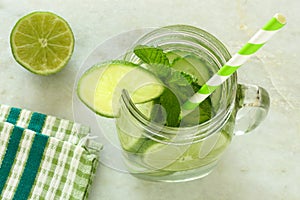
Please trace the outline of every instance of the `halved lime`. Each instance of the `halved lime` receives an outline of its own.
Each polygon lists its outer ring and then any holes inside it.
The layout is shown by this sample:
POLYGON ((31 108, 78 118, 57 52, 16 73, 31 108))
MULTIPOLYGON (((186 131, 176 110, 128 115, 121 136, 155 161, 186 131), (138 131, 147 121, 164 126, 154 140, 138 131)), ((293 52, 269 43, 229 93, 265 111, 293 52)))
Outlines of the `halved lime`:
POLYGON ((72 54, 74 47, 74 37, 70 27, 64 19, 51 12, 33 12, 21 18, 16 24, 11 32, 10 39, 12 53, 17 62, 25 68, 34 73, 42 75, 49 75, 60 71, 68 62, 72 54))
POLYGON ((126 61, 113 61, 101 64, 100 64, 93 67, 86 71, 79 80, 77 90, 79 98, 91 109, 95 112, 103 116, 110 117, 115 117, 118 111, 119 100, 122 90, 125 89, 129 92, 134 103, 142 103, 150 101, 160 96, 164 89, 162 83, 153 74, 137 65, 126 61))

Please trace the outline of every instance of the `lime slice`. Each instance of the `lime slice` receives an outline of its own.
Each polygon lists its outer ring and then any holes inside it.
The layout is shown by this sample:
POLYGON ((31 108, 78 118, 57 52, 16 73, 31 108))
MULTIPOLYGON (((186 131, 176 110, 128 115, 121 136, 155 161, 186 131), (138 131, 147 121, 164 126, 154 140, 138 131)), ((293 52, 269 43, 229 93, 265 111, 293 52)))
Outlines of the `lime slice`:
POLYGON ((150 101, 160 96, 164 89, 164 88, 160 81, 153 74, 137 65, 126 61, 114 61, 94 66, 83 74, 79 81, 77 90, 79 98, 92 110, 100 115, 107 117, 115 117, 117 114, 119 106, 119 100, 122 90, 125 89, 129 92, 134 103, 142 103, 150 101))
POLYGON ((50 12, 33 12, 21 18, 16 24, 11 32, 10 39, 12 53, 17 62, 25 68, 34 73, 42 75, 49 75, 60 71, 68 62, 72 54, 74 47, 74 37, 70 27, 64 19, 50 12))

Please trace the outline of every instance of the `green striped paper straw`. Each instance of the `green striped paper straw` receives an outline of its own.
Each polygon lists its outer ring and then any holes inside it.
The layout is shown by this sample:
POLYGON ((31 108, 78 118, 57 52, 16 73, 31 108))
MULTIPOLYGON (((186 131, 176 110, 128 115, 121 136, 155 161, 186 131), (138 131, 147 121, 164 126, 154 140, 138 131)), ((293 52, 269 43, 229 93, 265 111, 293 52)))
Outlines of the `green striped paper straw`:
POLYGON ((242 65, 263 46, 266 42, 286 24, 286 18, 281 14, 275 14, 273 18, 265 24, 265 26, 256 33, 233 57, 220 68, 218 72, 214 75, 202 86, 200 90, 196 93, 187 101, 182 105, 182 116, 186 115, 192 111, 216 89, 223 83, 242 65))

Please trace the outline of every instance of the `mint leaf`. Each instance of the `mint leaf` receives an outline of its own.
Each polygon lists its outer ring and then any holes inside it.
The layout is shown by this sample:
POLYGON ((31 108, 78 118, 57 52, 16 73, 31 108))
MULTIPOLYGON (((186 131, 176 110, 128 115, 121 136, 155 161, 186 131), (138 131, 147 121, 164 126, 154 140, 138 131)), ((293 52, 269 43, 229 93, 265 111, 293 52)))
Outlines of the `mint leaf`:
POLYGON ((163 65, 157 64, 153 64, 148 66, 148 69, 153 73, 165 83, 172 77, 172 70, 168 67, 163 65))
POLYGON ((193 83, 197 83, 198 79, 191 75, 185 72, 181 72, 181 75, 185 78, 188 83, 192 85, 193 83))
POLYGON ((181 110, 180 105, 180 104, 177 97, 170 89, 166 88, 163 93, 159 98, 155 100, 154 104, 158 104, 161 106, 154 106, 154 107, 151 113, 151 117, 152 121, 159 123, 163 122, 161 120, 166 121, 165 125, 173 127, 177 127, 179 124, 179 118, 181 110))
POLYGON ((172 70, 171 74, 168 81, 169 85, 170 83, 174 84, 174 83, 180 86, 190 86, 192 83, 197 81, 197 79, 193 80, 195 79, 190 75, 184 72, 176 71, 177 70, 172 70))
POLYGON ((134 53, 144 62, 150 65, 154 64, 170 66, 169 60, 168 59, 166 55, 161 48, 152 47, 144 45, 139 45, 134 48, 134 53))

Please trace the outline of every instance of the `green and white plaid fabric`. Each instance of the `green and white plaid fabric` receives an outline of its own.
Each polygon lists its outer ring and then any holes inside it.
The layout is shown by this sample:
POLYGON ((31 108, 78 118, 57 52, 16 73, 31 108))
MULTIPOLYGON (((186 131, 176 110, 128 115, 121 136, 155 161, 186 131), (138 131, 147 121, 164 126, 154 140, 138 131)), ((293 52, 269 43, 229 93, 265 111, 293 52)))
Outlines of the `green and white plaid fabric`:
POLYGON ((63 200, 76 199, 80 200, 87 199, 90 187, 92 183, 99 160, 98 155, 101 148, 100 144, 88 141, 89 135, 89 128, 67 120, 22 109, 11 107, 4 105, 0 105, 0 200, 16 200, 37 199, 54 200, 59 199, 63 200))

